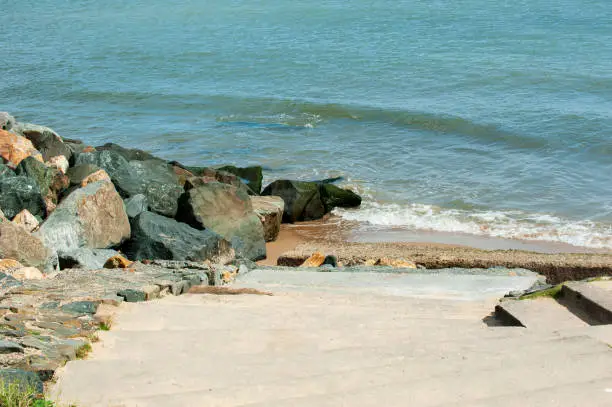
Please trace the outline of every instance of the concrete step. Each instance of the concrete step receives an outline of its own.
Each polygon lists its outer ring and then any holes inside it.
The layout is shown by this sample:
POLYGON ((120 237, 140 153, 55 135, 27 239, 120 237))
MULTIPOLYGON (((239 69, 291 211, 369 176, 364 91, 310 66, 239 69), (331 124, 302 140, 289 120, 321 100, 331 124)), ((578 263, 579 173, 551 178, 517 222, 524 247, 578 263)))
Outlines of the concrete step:
POLYGON ((588 322, 592 325, 599 325, 612 324, 612 281, 603 281, 599 282, 568 282, 563 285, 561 293, 561 302, 573 312, 584 320, 588 322))
MULTIPOLYGON (((158 398, 164 394, 178 397, 178 393, 190 392, 189 397, 197 396, 201 405, 239 405, 245 403, 271 401, 281 398, 305 397, 323 392, 352 392, 367 386, 384 386, 397 382, 406 383, 414 381, 417 390, 427 378, 435 382, 454 379, 458 376, 479 377, 483 380, 502 368, 506 371, 556 371, 572 364, 591 365, 591 370, 579 368, 581 377, 588 370, 590 375, 600 374, 612 365, 612 354, 608 347, 587 337, 576 337, 553 340, 530 345, 520 350, 501 347, 480 353, 437 350, 426 352, 410 349, 395 349, 372 351, 361 349, 316 353, 287 354, 283 357, 260 355, 201 355, 197 353, 178 355, 170 353, 163 359, 133 361, 127 360, 77 361, 67 365, 55 390, 61 392, 63 402, 78 402, 84 405, 108 405, 111 396, 118 400, 137 398, 158 398), (112 395, 105 394, 106 388, 113 388, 112 395), (76 398, 89 393, 89 398, 76 398)), ((566 376, 555 373, 552 377, 568 380, 573 372, 567 371, 566 376)), ((137 405, 149 405, 142 400, 137 405)), ((164 348, 162 343, 156 348, 164 348)))
POLYGON ((496 315, 501 319, 508 320, 512 320, 529 329, 533 329, 551 331, 585 327, 589 325, 572 313, 566 308, 553 299, 544 297, 530 300, 508 300, 500 302, 496 307, 496 315))

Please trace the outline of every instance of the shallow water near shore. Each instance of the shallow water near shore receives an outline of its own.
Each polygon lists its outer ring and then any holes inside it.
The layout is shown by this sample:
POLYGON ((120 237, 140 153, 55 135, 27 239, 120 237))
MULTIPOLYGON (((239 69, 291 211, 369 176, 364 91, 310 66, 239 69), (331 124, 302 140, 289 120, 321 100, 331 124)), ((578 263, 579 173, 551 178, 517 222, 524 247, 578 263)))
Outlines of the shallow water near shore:
POLYGON ((484 0, 419 2, 404 0, 286 2, 278 0, 246 1, 118 1, 49 0, 9 2, 0 0, 5 22, 0 27, 0 48, 4 51, 0 88, 4 96, 0 108, 14 113, 18 119, 52 126, 62 135, 95 144, 111 141, 127 146, 147 149, 161 156, 196 165, 264 165, 267 181, 282 177, 305 179, 345 176, 344 185, 357 189, 366 198, 361 209, 336 211, 346 220, 359 222, 367 233, 403 231, 545 241, 612 250, 612 24, 612 4, 603 0, 489 2, 484 0))

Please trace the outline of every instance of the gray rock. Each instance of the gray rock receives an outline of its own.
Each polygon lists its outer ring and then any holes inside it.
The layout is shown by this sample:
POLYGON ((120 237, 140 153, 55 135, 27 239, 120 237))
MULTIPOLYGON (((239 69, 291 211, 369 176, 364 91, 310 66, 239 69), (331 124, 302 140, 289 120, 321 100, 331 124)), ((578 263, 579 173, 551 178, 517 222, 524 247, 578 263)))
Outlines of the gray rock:
POLYGON ((0 340, 0 354, 15 353, 15 352, 19 353, 23 353, 24 351, 24 347, 19 344, 11 341, 5 340, 0 340))
POLYGON ((206 229, 211 230, 231 242, 237 256, 252 260, 257 260, 265 258, 266 252, 263 227, 257 215, 253 210, 252 204, 249 195, 233 186, 216 182, 212 182, 185 192, 179 201, 179 213, 176 218, 198 229, 206 229))
POLYGON ((283 221, 292 223, 298 221, 316 220, 322 218, 325 214, 330 212, 337 207, 355 207, 361 205, 361 197, 349 190, 339 188, 330 183, 322 182, 311 182, 287 180, 278 180, 267 186, 261 194, 266 195, 280 196, 285 202, 283 221))
POLYGON ((19 163, 15 171, 16 175, 21 176, 26 176, 36 181, 39 187, 41 195, 50 199, 52 202, 57 203, 57 198, 69 185, 68 178, 57 169, 55 168, 49 167, 32 157, 27 157, 19 163))
POLYGON ((107 260, 112 257, 120 253, 111 249, 99 249, 81 248, 66 252, 58 252, 59 266, 61 270, 71 268, 79 268, 89 270, 95 270, 103 268, 104 265, 107 260))
POLYGON ((70 185, 75 186, 80 186, 83 180, 88 176, 100 170, 99 166, 92 164, 80 164, 73 167, 69 168, 66 174, 69 177, 70 185))
POLYGON ((145 151, 137 149, 133 149, 125 148, 117 144, 113 143, 107 143, 103 145, 94 148, 98 151, 112 151, 124 157, 128 161, 136 161, 155 160, 165 162, 165 161, 145 151))
POLYGON ((123 245, 123 251, 130 259, 135 260, 153 259, 201 261, 208 260, 224 262, 232 259, 233 253, 228 242, 212 231, 195 229, 186 224, 149 212, 143 212, 131 221, 132 231, 131 239, 123 245))
POLYGON ((46 248, 40 239, 30 234, 23 228, 9 221, 0 219, 0 258, 10 258, 19 261, 22 265, 35 267, 41 270, 50 271, 55 268, 57 260, 51 251, 46 248))
POLYGON ((96 313, 99 304, 95 302, 91 301, 76 301, 63 305, 60 307, 62 311, 68 313, 81 316, 84 315, 92 315, 96 313))
POLYGON ((43 383, 36 373, 19 369, 9 368, 4 369, 0 369, 0 382, 3 387, 6 388, 10 386, 17 386, 18 390, 23 392, 31 389, 39 394, 43 394, 44 388, 43 383))
POLYGON ((146 301, 147 297, 146 293, 142 290, 132 289, 125 289, 118 292, 117 295, 124 298, 125 302, 141 302, 146 301))
POLYGON ((5 290, 14 287, 18 287, 23 285, 21 282, 10 275, 5 273, 0 272, 0 290, 4 291, 5 290))
POLYGON ((45 161, 54 156, 64 155, 69 161, 72 155, 72 152, 69 147, 64 144, 62 138, 53 130, 47 127, 37 125, 28 123, 18 123, 13 126, 12 132, 20 135, 29 139, 37 150, 40 151, 45 161))
POLYGON ((188 292, 192 285, 189 281, 180 281, 173 283, 170 287, 170 291, 173 295, 177 296, 188 292))
POLYGON ((69 252, 83 247, 92 248, 109 248, 119 245, 130 236, 130 226, 123 202, 112 183, 102 181, 98 181, 76 190, 63 200, 51 215, 41 226, 37 233, 46 245, 58 252, 69 252))
POLYGON ((258 166, 244 167, 244 168, 228 165, 228 166, 219 167, 217 170, 231 173, 239 177, 250 189, 254 195, 259 195, 261 192, 263 178, 263 174, 262 167, 258 166))
POLYGON ((11 219, 24 209, 26 209, 33 215, 41 218, 45 218, 47 213, 44 199, 40 191, 40 187, 34 179, 24 176, 9 177, 0 178, 0 205, 6 217, 11 219))
POLYGON ((148 210, 148 202, 146 196, 143 194, 138 194, 124 200, 124 203, 126 208, 126 212, 129 218, 134 218, 143 212, 148 210))
POLYGON ((254 212, 258 215, 263 227, 265 241, 268 242, 276 240, 280 231, 284 210, 284 202, 282 198, 273 196, 253 196, 251 199, 254 212))
POLYGON ((0 112, 0 129, 8 131, 11 130, 15 123, 15 120, 13 116, 6 112, 0 112))

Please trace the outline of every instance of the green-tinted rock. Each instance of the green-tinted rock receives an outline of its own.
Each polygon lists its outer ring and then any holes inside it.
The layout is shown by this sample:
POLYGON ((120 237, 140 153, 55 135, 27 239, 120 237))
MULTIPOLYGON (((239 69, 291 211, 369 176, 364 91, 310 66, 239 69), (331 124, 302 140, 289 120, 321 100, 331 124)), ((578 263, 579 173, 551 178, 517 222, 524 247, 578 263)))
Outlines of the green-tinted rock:
POLYGON ((15 176, 16 175, 14 171, 6 165, 2 163, 0 163, 0 178, 11 177, 15 176))
POLYGON ((241 178, 241 179, 250 189, 255 195, 259 195, 261 192, 263 177, 262 166, 256 166, 246 167, 242 168, 229 165, 218 168, 219 171, 223 171, 231 173, 241 178))
POLYGON ((285 180, 278 180, 267 186, 262 193, 262 195, 280 196, 283 200, 285 204, 283 218, 283 222, 287 222, 291 223, 299 221, 306 221, 319 219, 325 215, 326 211, 320 195, 318 183, 312 182, 285 180))
POLYGON ((45 161, 54 156, 63 155, 69 160, 70 160, 72 153, 69 147, 64 144, 62 138, 53 130, 47 127, 26 123, 17 123, 11 131, 29 139, 37 150, 40 151, 45 161))
POLYGON ((98 151, 112 151, 124 157, 128 161, 141 161, 150 160, 165 161, 145 151, 137 149, 133 149, 125 148, 117 144, 113 143, 107 143, 103 145, 94 148, 98 151))
POLYGON ((179 212, 177 219, 199 229, 209 229, 231 242, 237 256, 253 260, 265 258, 266 252, 263 227, 258 217, 253 210, 252 204, 248 194, 230 185, 216 182, 211 182, 185 192, 179 201, 179 212))
POLYGON ((134 218, 143 212, 148 210, 149 205, 146 196, 143 194, 138 194, 124 200, 124 203, 126 208, 126 212, 129 218, 134 218))
POLYGON ((197 230, 184 223, 146 211, 131 220, 132 232, 131 239, 123 245, 123 251, 131 260, 157 259, 172 260, 190 260, 194 261, 231 259, 232 253, 229 243, 220 236, 209 230, 197 230))
POLYGON ((11 219, 24 209, 27 209, 32 215, 42 218, 46 218, 46 206, 38 184, 34 179, 24 176, 9 177, 0 178, 0 207, 7 218, 11 219))
POLYGON ((320 195, 327 212, 331 212, 336 207, 348 208, 360 206, 362 200, 360 196, 349 190, 340 188, 334 185, 327 183, 322 183, 320 186, 320 195))
POLYGON ((44 164, 32 157, 28 157, 20 162, 15 171, 16 175, 21 176, 25 176, 35 180, 39 187, 41 195, 44 197, 51 195, 51 189, 55 178, 59 175, 59 171, 57 169, 48 167, 44 164))
POLYGON ((141 302, 146 301, 146 294, 144 291, 135 289, 125 289, 118 292, 117 291, 117 295, 124 298, 125 302, 141 302))
POLYGON ((92 314, 92 315, 96 313, 98 307, 98 303, 91 301, 77 301, 71 303, 65 304, 61 306, 61 310, 65 312, 77 315, 85 315, 92 314))

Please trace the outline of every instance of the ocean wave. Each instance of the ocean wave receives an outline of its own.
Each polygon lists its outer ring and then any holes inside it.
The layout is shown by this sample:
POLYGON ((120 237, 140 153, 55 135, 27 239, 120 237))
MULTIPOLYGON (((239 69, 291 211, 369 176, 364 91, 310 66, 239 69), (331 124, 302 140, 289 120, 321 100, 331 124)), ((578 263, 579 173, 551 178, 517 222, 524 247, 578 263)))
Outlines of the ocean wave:
POLYGON ((520 211, 469 211, 458 209, 445 209, 433 205, 417 204, 403 205, 372 202, 364 202, 361 208, 353 210, 336 209, 335 213, 348 220, 362 222, 377 226, 406 228, 410 229, 468 234, 513 239, 547 241, 565 243, 575 246, 605 249, 612 249, 612 225, 588 221, 575 221, 548 214, 531 214, 520 211))

